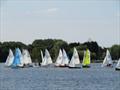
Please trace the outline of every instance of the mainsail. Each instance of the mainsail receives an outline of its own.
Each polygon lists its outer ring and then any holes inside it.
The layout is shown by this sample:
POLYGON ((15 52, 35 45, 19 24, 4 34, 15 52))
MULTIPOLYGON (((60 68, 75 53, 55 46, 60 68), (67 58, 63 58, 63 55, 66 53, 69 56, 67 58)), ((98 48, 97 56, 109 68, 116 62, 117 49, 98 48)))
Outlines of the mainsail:
POLYGON ((80 64, 80 61, 78 53, 76 48, 74 48, 74 50, 73 55, 69 64, 69 67, 75 67, 76 64, 80 64))
POLYGON ((46 48, 45 53, 45 58, 44 56, 45 60, 46 58, 47 64, 52 64, 53 63, 49 52, 46 48))
POLYGON ((90 52, 88 48, 84 53, 84 56, 82 65, 85 66, 89 66, 91 62, 90 59, 90 52))
POLYGON ((117 63, 116 68, 117 69, 119 69, 120 71, 120 57, 117 63))
POLYGON ((62 59, 63 57, 61 64, 61 66, 65 66, 68 65, 69 61, 66 51, 63 49, 63 55, 62 59))
POLYGON ((28 63, 28 64, 32 64, 32 60, 30 54, 28 50, 25 51, 27 51, 28 63))
POLYGON ((22 53, 23 59, 22 60, 22 64, 27 65, 32 63, 32 61, 28 50, 27 49, 23 49, 22 53))
POLYGON ((9 49, 9 54, 6 60, 5 65, 8 66, 9 66, 13 63, 14 57, 13 53, 11 49, 9 49))
POLYGON ((44 58, 42 50, 41 51, 41 55, 42 61, 41 65, 44 65, 42 66, 46 65, 46 60, 44 58))
POLYGON ((113 64, 111 56, 109 50, 107 50, 106 55, 103 61, 102 67, 106 66, 111 65, 113 64))
POLYGON ((62 62, 62 56, 63 58, 62 51, 60 48, 59 53, 57 59, 55 63, 55 66, 60 66, 62 62))
POLYGON ((12 64, 13 67, 22 66, 21 62, 22 58, 22 56, 21 52, 19 48, 16 48, 15 52, 15 56, 12 64))
POLYGON ((42 62, 41 65, 44 66, 48 65, 53 63, 49 52, 46 48, 45 50, 45 56, 43 56, 43 52, 41 51, 42 62))

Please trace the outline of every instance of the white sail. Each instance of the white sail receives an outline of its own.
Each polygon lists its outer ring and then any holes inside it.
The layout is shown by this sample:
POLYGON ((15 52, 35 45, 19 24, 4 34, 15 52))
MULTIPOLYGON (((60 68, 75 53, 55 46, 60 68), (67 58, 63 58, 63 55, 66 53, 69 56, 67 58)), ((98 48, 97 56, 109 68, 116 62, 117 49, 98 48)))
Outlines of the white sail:
POLYGON ((57 59, 55 63, 55 66, 60 66, 62 62, 62 56, 63 58, 62 54, 62 50, 60 48, 59 53, 57 59))
POLYGON ((13 63, 14 57, 13 53, 11 49, 9 49, 9 54, 6 60, 5 65, 8 66, 9 66, 13 63))
POLYGON ((76 64, 80 64, 80 61, 78 53, 75 47, 74 50, 73 55, 69 64, 69 67, 75 67, 76 64))
POLYGON ((28 64, 32 64, 32 60, 30 54, 28 50, 25 51, 27 51, 28 63, 28 64))
POLYGON ((112 65, 113 64, 111 56, 109 51, 107 49, 106 55, 103 61, 102 67, 106 66, 110 64, 112 65))
POLYGON ((22 54, 23 59, 22 60, 22 64, 27 65, 32 63, 32 61, 28 50, 27 49, 23 49, 22 54))
POLYGON ((119 68, 120 70, 120 57, 117 63, 116 68, 119 68))
POLYGON ((61 65, 64 66, 64 65, 68 65, 69 61, 68 57, 65 50, 63 48, 63 57, 61 65))
POLYGON ((76 64, 80 64, 80 61, 78 53, 76 48, 74 48, 74 51, 72 59, 74 59, 75 63, 76 64))
POLYGON ((41 55, 42 61, 41 65, 43 66, 46 65, 46 59, 44 59, 43 53, 41 49, 41 55))
POLYGON ((45 53, 45 57, 44 57, 46 60, 47 64, 52 64, 53 63, 49 52, 46 48, 45 53))
POLYGON ((22 58, 21 62, 24 66, 25 63, 25 66, 28 62, 27 57, 27 53, 25 49, 22 50, 22 54, 23 60, 22 58))
POLYGON ((21 66, 19 67, 23 66, 23 62, 22 64, 23 60, 23 56, 20 49, 18 47, 18 51, 20 58, 20 64, 17 66, 21 66))
POLYGON ((46 48, 45 51, 45 56, 43 56, 42 50, 41 53, 42 61, 41 65, 44 66, 48 65, 53 63, 49 52, 46 48))
POLYGON ((42 63, 44 60, 43 53, 41 49, 41 53, 42 63))

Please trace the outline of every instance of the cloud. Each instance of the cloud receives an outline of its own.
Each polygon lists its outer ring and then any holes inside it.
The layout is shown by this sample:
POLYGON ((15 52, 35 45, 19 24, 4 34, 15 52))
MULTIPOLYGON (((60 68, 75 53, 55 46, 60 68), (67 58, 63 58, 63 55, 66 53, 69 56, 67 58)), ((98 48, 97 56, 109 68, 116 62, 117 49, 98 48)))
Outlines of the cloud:
POLYGON ((24 15, 25 13, 26 15, 27 16, 45 16, 43 15, 52 16, 56 14, 56 12, 60 9, 56 8, 47 8, 49 9, 44 9, 36 10, 32 11, 34 10, 30 11, 25 11, 24 15))
POLYGON ((47 9, 47 12, 49 13, 58 11, 58 8, 51 8, 47 9))

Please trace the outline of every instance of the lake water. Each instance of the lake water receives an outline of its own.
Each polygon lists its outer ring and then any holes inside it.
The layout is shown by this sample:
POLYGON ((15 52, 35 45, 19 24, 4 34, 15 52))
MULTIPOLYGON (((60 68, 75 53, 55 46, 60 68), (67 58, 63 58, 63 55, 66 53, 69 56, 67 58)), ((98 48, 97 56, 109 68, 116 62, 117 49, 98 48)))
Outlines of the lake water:
POLYGON ((29 68, 13 69, 5 67, 4 68, 4 64, 0 64, 0 90, 120 90, 120 71, 115 71, 114 68, 101 68, 100 64, 93 64, 92 63, 91 68, 85 69, 86 68, 76 69, 61 68, 49 67, 47 68, 43 67, 29 68))

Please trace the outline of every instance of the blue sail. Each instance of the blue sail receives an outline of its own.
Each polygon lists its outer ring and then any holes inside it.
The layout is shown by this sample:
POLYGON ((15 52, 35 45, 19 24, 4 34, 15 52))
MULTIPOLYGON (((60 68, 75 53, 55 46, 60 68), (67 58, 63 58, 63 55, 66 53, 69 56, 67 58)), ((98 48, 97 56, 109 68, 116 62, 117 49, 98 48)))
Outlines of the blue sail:
POLYGON ((17 48, 16 47, 14 60, 12 66, 19 66, 21 64, 20 60, 21 56, 21 52, 19 48, 17 48))

